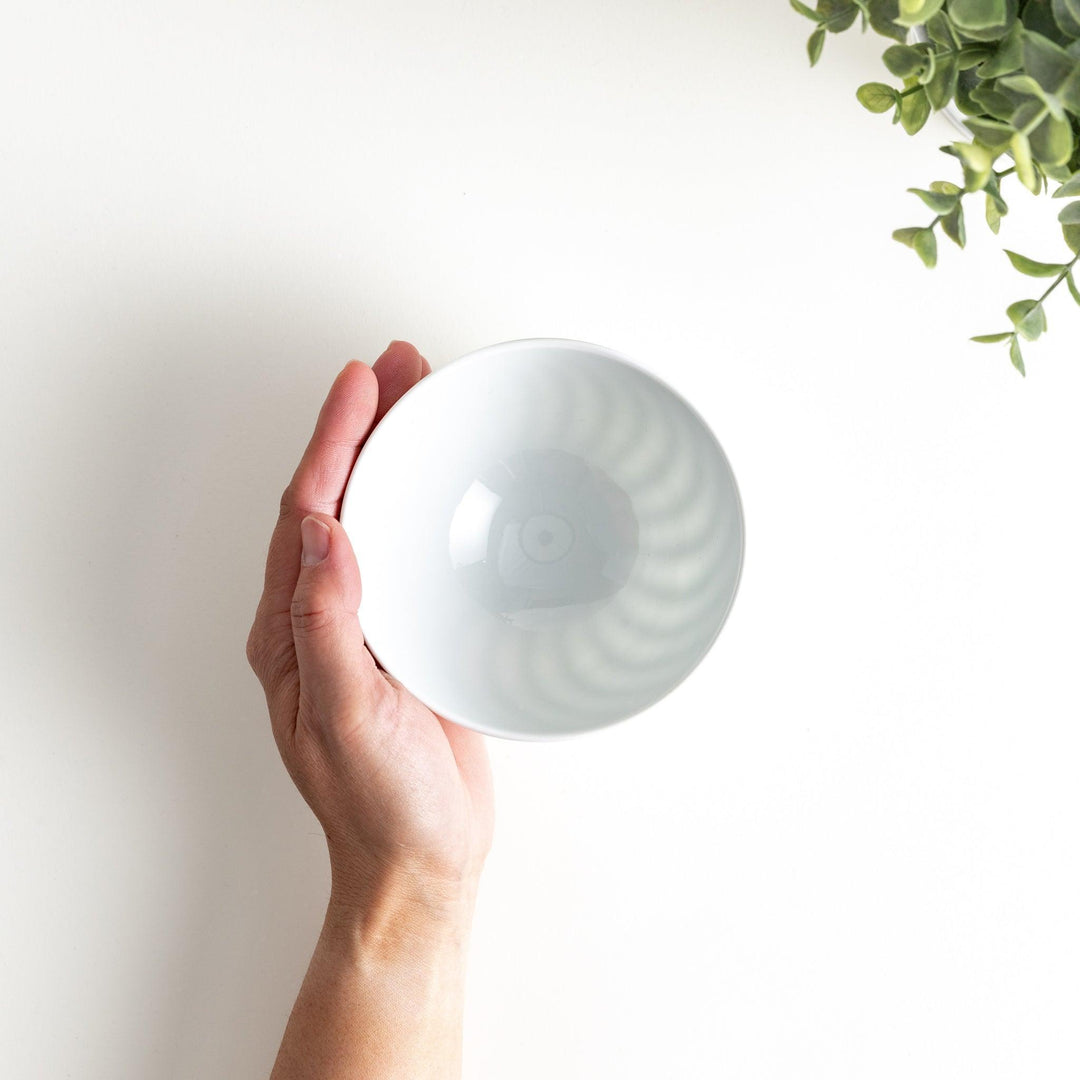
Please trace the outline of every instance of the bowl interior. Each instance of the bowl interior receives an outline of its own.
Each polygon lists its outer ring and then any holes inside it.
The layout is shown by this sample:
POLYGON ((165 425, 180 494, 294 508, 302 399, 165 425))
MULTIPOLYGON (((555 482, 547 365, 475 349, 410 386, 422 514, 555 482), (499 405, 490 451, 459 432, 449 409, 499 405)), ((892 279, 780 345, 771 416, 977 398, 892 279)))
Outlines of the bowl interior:
POLYGON ((371 650, 383 665, 429 707, 449 719, 489 733, 522 738, 554 737, 603 726, 635 714, 664 696, 698 664, 719 633, 737 589, 743 553, 743 517, 733 474, 716 439, 693 409, 662 382, 606 349, 570 341, 534 340, 493 346, 463 358, 418 383, 388 412, 359 455, 343 501, 341 519, 356 551, 364 586, 359 616, 371 650))

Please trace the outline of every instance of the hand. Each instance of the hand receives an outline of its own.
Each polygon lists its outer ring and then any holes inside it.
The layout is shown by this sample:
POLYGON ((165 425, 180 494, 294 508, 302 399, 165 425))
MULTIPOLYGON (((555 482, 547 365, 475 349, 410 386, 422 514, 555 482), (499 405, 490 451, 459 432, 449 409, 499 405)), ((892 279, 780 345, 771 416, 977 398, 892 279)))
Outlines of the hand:
POLYGON ((391 921, 402 908, 437 915, 443 908, 469 904, 493 834, 493 803, 491 775, 483 736, 433 714, 376 663, 366 646, 357 616, 362 584, 353 550, 337 516, 349 474, 366 436, 404 392, 432 369, 412 345, 395 340, 371 368, 352 360, 338 375, 323 406, 311 440, 281 500, 280 515, 270 543, 263 592, 247 643, 248 660, 264 687, 276 742, 287 770, 325 830, 332 869, 331 909, 369 921, 381 912, 391 921))

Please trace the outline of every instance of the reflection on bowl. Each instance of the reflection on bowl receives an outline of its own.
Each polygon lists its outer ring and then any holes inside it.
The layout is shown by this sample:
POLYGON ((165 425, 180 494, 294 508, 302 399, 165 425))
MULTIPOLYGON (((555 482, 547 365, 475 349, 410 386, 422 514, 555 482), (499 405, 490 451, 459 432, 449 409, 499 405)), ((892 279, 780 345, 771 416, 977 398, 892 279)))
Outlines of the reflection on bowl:
POLYGON ((520 628, 538 628, 583 618, 611 599, 627 582, 638 554, 638 528, 630 497, 601 470, 580 457, 556 448, 521 451, 493 464, 468 487, 451 520, 449 532, 450 560, 465 590, 486 609, 520 628))

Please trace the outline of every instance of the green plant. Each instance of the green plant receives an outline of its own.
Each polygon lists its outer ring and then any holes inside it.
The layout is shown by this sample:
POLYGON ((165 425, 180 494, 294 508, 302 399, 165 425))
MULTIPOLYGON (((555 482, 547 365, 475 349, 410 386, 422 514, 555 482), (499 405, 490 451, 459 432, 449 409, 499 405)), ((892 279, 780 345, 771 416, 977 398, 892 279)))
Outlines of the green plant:
MULTIPOLYGON (((883 53, 883 64, 902 85, 873 82, 858 87, 856 98, 872 113, 887 113, 911 135, 921 130, 932 112, 954 105, 971 133, 971 141, 956 141, 940 149, 958 160, 964 184, 936 180, 926 188, 909 188, 935 217, 926 225, 895 230, 893 238, 912 248, 928 268, 937 261, 937 229, 963 249, 965 242, 964 199, 981 193, 986 223, 996 235, 1008 207, 1002 194, 1002 181, 1011 175, 1036 196, 1046 191, 1050 180, 1058 183, 1054 199, 1080 195, 1080 0, 817 0, 816 8, 791 0, 794 9, 816 23, 806 46, 812 67, 819 60, 827 33, 847 31, 857 20, 893 42, 883 53), (1002 158, 1012 159, 1009 167, 996 168, 1002 158)), ((1012 329, 971 338, 983 343, 1008 342, 1010 360, 1021 374, 1026 374, 1019 339, 1033 341, 1046 330, 1045 302, 1063 281, 1079 305, 1080 293, 1073 271, 1080 259, 1080 201, 1068 202, 1058 216, 1071 259, 1043 263, 1009 250, 1004 252, 1017 270, 1030 277, 1054 279, 1038 298, 1017 301, 1005 311, 1012 329)))

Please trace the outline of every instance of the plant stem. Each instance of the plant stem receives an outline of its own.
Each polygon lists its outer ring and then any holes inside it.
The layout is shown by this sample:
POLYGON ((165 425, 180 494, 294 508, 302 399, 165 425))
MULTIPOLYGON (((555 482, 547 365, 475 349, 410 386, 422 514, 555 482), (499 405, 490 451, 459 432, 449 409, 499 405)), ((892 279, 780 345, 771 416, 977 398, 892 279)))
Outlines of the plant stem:
POLYGON ((1074 266, 1080 258, 1080 252, 1065 266, 1065 268, 1062 272, 1038 299, 1037 303, 1041 304, 1060 284, 1069 274, 1072 270, 1074 266))
POLYGON ((1022 129, 1019 134, 1026 137, 1040 125, 1049 114, 1049 109, 1044 105, 1042 109, 1033 119, 1033 120, 1022 129))

